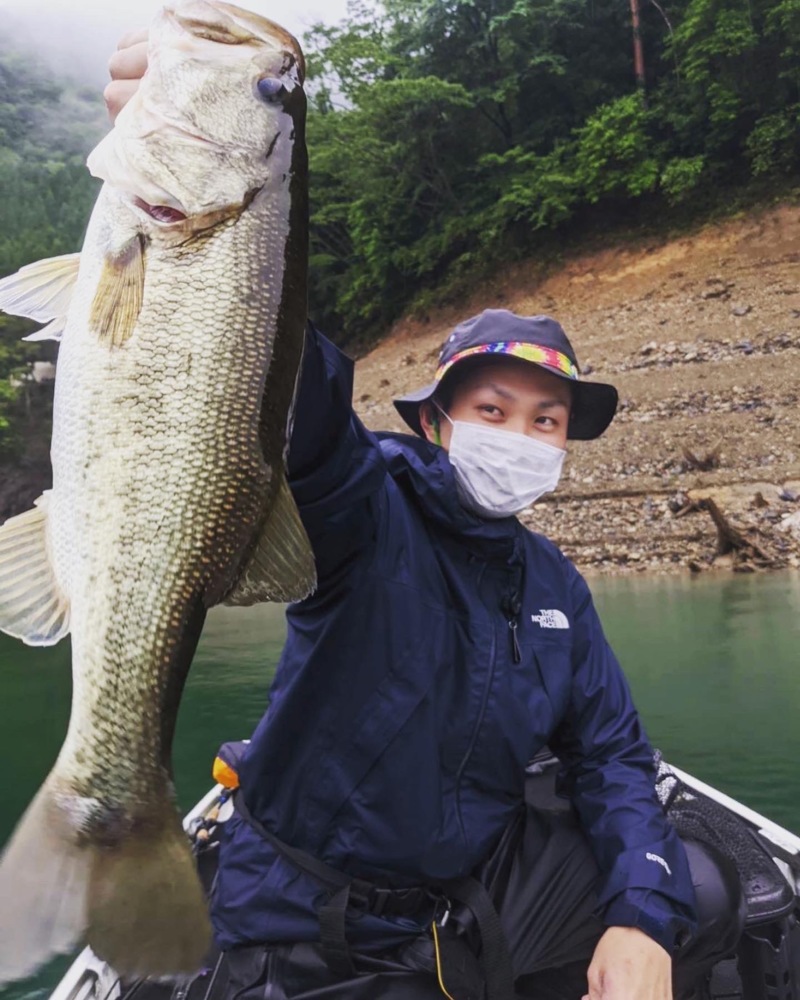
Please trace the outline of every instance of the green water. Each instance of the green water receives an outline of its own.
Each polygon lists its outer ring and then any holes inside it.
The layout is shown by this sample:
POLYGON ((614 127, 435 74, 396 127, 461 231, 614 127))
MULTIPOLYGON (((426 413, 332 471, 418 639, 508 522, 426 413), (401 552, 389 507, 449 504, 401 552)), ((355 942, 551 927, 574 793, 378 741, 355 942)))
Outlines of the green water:
MULTIPOLYGON (((626 670, 652 742, 677 764, 800 834, 800 783, 797 776, 800 743, 800 574, 757 576, 597 580, 592 587, 609 638, 626 670)), ((186 809, 210 786, 210 762, 218 743, 248 735, 265 707, 269 682, 284 636, 282 609, 264 605, 255 609, 220 609, 210 615, 183 699, 176 738, 175 769, 181 804, 186 809)), ((16 820, 54 761, 67 725, 70 689, 68 643, 50 650, 30 649, 0 634, 0 758, 3 768, 0 844, 8 837, 16 820)), ((66 963, 58 962, 30 982, 0 991, 0 1000, 43 995, 57 980, 66 963)))

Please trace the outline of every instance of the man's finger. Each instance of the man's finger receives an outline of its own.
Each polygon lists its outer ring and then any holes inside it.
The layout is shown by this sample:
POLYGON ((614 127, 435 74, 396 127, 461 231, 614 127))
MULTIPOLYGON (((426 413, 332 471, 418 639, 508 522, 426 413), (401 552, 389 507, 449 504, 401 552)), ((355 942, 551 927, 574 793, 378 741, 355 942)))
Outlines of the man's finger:
POLYGON ((108 84, 103 94, 109 117, 113 122, 123 107, 130 99, 136 91, 139 85, 139 80, 115 80, 108 84))
POLYGON ((139 40, 128 46, 118 49, 111 57, 108 64, 109 72, 113 80, 136 80, 141 79, 147 67, 147 40, 139 40))
POLYGON ((136 44, 147 40, 149 28, 139 28, 131 31, 123 35, 120 39, 117 45, 117 49, 123 49, 128 48, 136 44))

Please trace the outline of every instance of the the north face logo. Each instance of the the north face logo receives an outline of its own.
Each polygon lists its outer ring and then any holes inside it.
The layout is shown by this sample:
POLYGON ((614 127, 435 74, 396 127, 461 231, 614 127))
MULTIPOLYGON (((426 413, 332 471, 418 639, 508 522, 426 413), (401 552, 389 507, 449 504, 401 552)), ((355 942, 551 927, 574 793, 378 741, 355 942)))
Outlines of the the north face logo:
POLYGON ((645 856, 647 860, 656 862, 664 868, 668 875, 672 875, 671 869, 665 859, 655 853, 647 852, 645 856))
POLYGON ((562 611, 553 609, 551 610, 541 609, 539 615, 531 615, 531 620, 542 628, 555 629, 569 629, 569 622, 566 616, 562 611))

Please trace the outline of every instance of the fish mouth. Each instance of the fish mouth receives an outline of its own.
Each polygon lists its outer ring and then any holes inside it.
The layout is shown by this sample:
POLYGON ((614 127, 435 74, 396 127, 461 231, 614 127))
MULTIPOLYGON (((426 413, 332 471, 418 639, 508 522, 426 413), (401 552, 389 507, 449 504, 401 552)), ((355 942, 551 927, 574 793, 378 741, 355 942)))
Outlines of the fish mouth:
POLYGON ((152 205, 137 197, 133 199, 136 206, 138 208, 159 224, 166 225, 183 222, 187 220, 187 215, 183 212, 170 206, 162 205, 152 205))

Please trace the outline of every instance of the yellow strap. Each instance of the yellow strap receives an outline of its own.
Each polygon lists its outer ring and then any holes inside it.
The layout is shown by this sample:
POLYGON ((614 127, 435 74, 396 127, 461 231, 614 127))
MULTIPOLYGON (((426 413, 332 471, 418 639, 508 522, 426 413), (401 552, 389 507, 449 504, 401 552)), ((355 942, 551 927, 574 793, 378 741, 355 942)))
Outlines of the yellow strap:
POLYGON ((454 1000, 454 999, 445 987, 442 977, 440 953, 438 935, 435 921, 432 925, 432 929, 435 951, 436 962, 438 983, 444 995, 450 1000, 454 1000))

